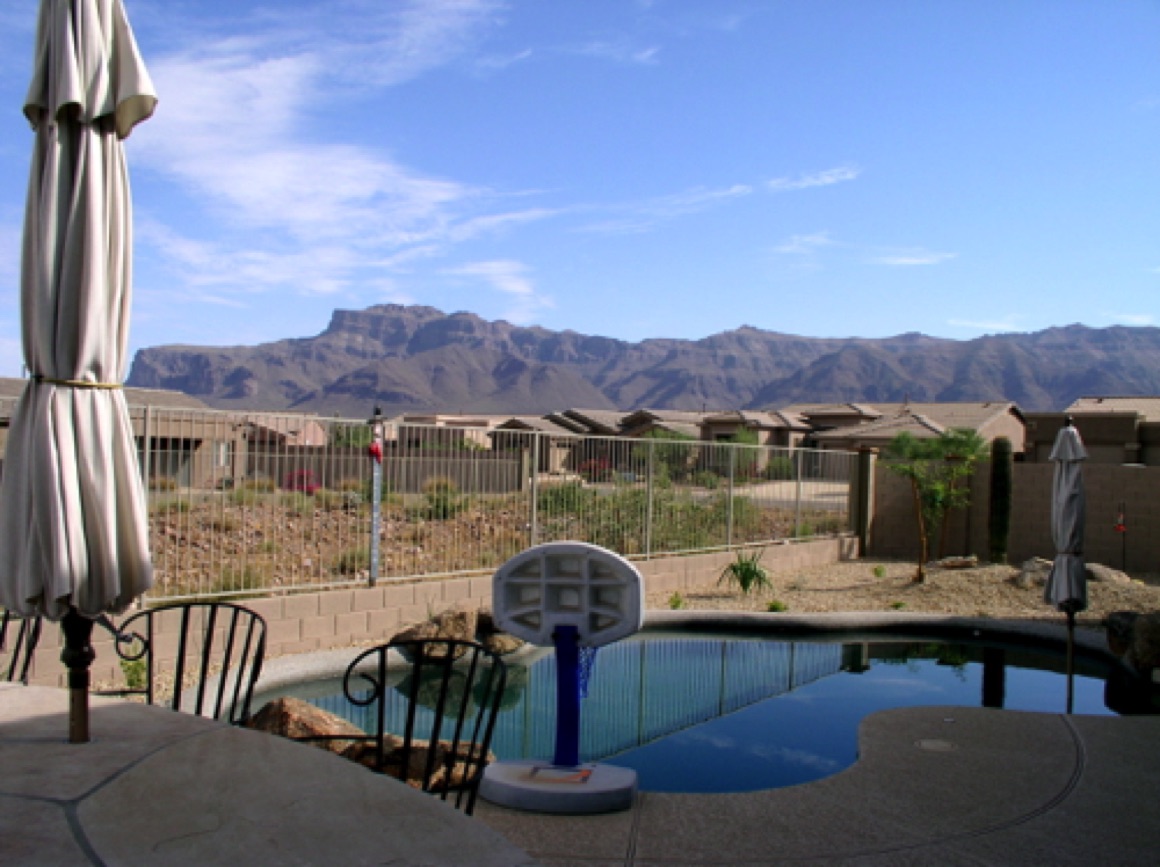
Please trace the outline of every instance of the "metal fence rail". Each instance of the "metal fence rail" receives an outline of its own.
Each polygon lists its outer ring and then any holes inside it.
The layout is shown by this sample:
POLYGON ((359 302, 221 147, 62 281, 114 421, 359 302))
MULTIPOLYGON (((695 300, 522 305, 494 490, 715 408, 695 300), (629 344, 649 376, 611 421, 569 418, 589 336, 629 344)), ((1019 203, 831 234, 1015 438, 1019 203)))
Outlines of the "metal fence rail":
POLYGON ((487 573, 532 544, 565 539, 593 542, 635 559, 848 532, 856 454, 708 442, 550 435, 538 432, 381 423, 380 500, 373 510, 375 463, 368 450, 375 430, 367 421, 277 413, 248 413, 131 406, 142 472, 147 487, 156 582, 151 598, 225 597, 426 576, 487 573))

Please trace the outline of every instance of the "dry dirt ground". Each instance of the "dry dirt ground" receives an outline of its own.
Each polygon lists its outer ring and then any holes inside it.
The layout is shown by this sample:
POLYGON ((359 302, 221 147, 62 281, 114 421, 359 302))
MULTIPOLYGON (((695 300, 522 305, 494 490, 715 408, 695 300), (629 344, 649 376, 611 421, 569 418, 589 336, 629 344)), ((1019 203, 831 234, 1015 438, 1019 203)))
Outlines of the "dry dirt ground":
MULTIPOLYGON (((1043 600, 1043 585, 1023 589, 1015 582, 1021 570, 1012 566, 983 564, 973 568, 959 569, 928 568, 925 583, 914 583, 916 566, 913 562, 861 560, 808 569, 769 573, 771 588, 746 596, 734 587, 711 585, 680 594, 681 607, 689 609, 717 609, 766 611, 774 599, 792 613, 874 611, 896 611, 1028 619, 1049 619, 1063 616, 1043 600)), ((1089 609, 1077 615, 1079 625, 1098 626, 1109 612, 1124 610, 1143 612, 1160 611, 1160 574, 1135 575, 1130 583, 1121 584, 1089 582, 1089 609)), ((673 608, 676 602, 671 592, 648 593, 646 606, 651 609, 673 608)))

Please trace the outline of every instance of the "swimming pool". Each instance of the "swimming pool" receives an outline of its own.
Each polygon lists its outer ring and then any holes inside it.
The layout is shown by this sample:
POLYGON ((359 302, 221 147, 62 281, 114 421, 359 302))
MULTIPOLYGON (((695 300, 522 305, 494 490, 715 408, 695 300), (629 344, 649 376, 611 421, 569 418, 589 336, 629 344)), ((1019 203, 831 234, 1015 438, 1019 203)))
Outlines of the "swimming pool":
MULTIPOLYGON (((817 780, 848 768, 857 759, 857 730, 862 718, 876 711, 906 706, 991 707, 1025 711, 1065 712, 1067 689, 1063 656, 1018 645, 873 636, 868 640, 772 640, 753 636, 646 633, 599 650, 581 709, 581 761, 599 761, 635 768, 643 791, 684 792, 732 792, 788 786, 817 780)), ((552 653, 538 650, 525 664, 509 664, 509 685, 491 747, 501 759, 532 758, 550 760, 554 749, 556 682, 552 653)), ((1075 714, 1113 714, 1105 699, 1111 667, 1081 655, 1073 681, 1075 714)), ((365 726, 357 709, 345 700, 338 680, 283 690, 365 726)))

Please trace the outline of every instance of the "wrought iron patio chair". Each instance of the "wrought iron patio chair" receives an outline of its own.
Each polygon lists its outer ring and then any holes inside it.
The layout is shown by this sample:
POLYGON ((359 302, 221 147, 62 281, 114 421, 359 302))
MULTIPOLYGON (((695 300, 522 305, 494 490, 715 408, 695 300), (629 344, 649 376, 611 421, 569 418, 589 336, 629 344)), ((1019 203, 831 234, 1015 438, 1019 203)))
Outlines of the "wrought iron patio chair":
POLYGON ((342 682, 346 698, 361 712, 355 722, 368 733, 363 739, 343 735, 303 738, 307 740, 339 740, 356 742, 344 755, 438 797, 471 816, 484 770, 491 757, 489 749, 507 680, 507 667, 500 657, 478 643, 459 640, 427 639, 391 642, 361 652, 348 667, 342 682))
POLYGON ((266 620, 245 606, 222 602, 191 602, 159 606, 136 613, 118 625, 115 645, 125 677, 125 687, 100 693, 104 695, 141 696, 144 702, 240 725, 250 718, 253 691, 262 669, 266 643, 266 620))
POLYGON ((27 684, 29 673, 42 628, 42 620, 40 616, 24 617, 4 609, 0 622, 0 659, 6 659, 0 672, 8 682, 18 682, 27 684))

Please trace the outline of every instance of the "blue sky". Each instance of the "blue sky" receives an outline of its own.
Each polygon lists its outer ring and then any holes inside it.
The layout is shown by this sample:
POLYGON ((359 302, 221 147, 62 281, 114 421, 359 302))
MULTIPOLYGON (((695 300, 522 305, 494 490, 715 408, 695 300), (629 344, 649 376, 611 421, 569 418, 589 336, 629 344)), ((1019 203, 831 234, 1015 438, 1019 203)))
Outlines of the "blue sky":
MULTIPOLYGON (((1081 322, 1095 327, 1160 324, 1160 2, 1149 0, 437 0, 125 0, 161 99, 156 115, 127 141, 136 208, 136 279, 131 345, 237 345, 318 334, 336 309, 404 302, 635 341, 651 337, 698 338, 745 324, 798 335, 879 337, 912 331, 959 339, 1081 322)), ((36 2, 11 0, 0 12, 0 239, 0 375, 19 374, 18 243, 32 138, 21 111, 31 60, 36 2)))

